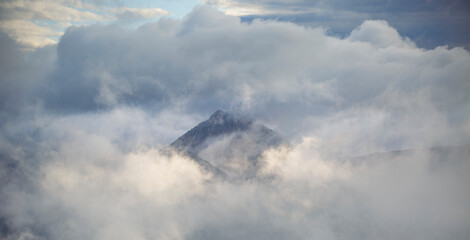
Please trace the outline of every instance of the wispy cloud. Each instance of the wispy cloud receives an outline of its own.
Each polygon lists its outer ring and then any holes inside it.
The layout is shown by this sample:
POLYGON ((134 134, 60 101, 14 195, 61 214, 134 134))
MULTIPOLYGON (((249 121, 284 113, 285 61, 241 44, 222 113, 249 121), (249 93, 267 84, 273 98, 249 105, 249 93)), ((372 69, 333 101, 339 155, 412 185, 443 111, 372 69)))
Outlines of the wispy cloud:
POLYGON ((116 17, 118 20, 131 21, 133 20, 150 19, 170 14, 168 12, 162 9, 158 8, 133 8, 123 7, 114 10, 116 17))
POLYGON ((17 0, 12 1, 2 1, 0 4, 0 11, 2 15, 0 19, 0 29, 16 40, 26 49, 30 50, 35 48, 57 43, 58 39, 63 33, 64 29, 72 25, 123 20, 128 21, 153 18, 169 14, 168 12, 159 8, 139 8, 113 7, 101 4, 97 4, 80 1, 71 1, 65 0, 57 1, 41 0, 37 1, 17 0))

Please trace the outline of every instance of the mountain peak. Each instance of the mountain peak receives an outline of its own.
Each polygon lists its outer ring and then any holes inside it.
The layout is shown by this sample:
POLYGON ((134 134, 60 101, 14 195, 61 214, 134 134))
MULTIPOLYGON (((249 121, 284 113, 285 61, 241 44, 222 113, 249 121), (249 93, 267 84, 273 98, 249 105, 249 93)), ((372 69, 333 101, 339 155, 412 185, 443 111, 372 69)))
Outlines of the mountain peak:
POLYGON ((179 138, 170 145, 179 149, 188 147, 193 148, 198 146, 208 138, 218 136, 235 132, 248 130, 251 126, 253 122, 252 120, 248 118, 235 115, 231 113, 225 112, 221 110, 218 110, 212 114, 209 119, 202 122, 179 138))
POLYGON ((169 148, 173 149, 190 157, 206 169, 219 175, 235 177, 251 177, 255 175, 258 168, 257 158, 267 149, 271 147, 277 146, 283 142, 282 138, 272 130, 244 115, 217 110, 206 120, 200 123, 170 144, 169 148))
POLYGON ((209 119, 210 122, 215 123, 222 124, 224 123, 224 119, 229 117, 229 114, 225 112, 222 110, 218 110, 212 114, 209 119))
POLYGON ((227 114, 227 113, 222 110, 217 110, 217 111, 213 113, 210 117, 210 119, 218 119, 223 118, 223 116, 227 114))

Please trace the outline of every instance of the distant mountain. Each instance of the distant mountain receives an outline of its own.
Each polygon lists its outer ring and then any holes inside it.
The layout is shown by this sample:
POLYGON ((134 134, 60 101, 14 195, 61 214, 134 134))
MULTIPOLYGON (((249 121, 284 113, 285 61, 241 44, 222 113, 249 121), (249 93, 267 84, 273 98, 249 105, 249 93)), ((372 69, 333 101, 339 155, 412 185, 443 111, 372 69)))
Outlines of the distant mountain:
POLYGON ((283 141, 281 137, 274 131, 248 117, 218 110, 207 120, 203 121, 170 144, 167 148, 177 151, 190 157, 206 169, 233 178, 249 178, 254 176, 258 168, 258 158, 266 149, 280 145, 283 141))

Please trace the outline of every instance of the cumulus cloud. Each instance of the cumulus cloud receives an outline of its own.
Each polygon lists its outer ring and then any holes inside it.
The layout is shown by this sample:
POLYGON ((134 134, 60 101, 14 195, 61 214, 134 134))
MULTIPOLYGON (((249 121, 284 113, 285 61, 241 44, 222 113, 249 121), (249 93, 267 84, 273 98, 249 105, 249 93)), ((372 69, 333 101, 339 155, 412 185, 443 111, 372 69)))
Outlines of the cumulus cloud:
MULTIPOLYGON (((56 46, 25 52, 7 34, 0 35, 1 45, 0 66, 1 82, 0 179, 5 183, 0 190, 0 223, 2 237, 14 239, 262 239, 464 239, 468 236, 469 182, 468 146, 470 125, 469 75, 470 55, 464 48, 440 47, 430 50, 420 48, 385 21, 365 21, 344 38, 329 36, 323 28, 311 28, 284 22, 254 20, 249 23, 206 6, 197 8, 181 20, 164 18, 135 30, 124 29, 116 25, 95 25, 69 28, 56 46), (216 108, 240 111, 253 116, 282 134, 290 143, 265 151, 260 159, 256 179, 231 181, 215 179, 189 158, 175 154, 162 154, 159 150, 211 114, 216 108), (456 148, 431 148, 442 145, 464 145, 456 148), (410 151, 390 152, 397 149, 415 149, 410 151)), ((217 156, 219 147, 234 140, 229 136, 206 149, 204 157, 217 156)), ((213 160, 235 161, 247 153, 232 148, 230 154, 213 160)))
POLYGON ((365 21, 360 27, 352 31, 348 38, 349 40, 354 41, 366 42, 378 47, 387 47, 391 46, 404 47, 410 46, 411 47, 415 47, 413 42, 406 38, 401 37, 397 31, 393 28, 389 26, 387 22, 383 21, 365 21))
POLYGON ((222 108, 246 111, 267 119, 272 119, 277 126, 289 136, 305 130, 288 126, 310 125, 305 117, 314 116, 324 117, 354 107, 361 106, 399 116, 390 111, 406 112, 408 117, 417 119, 435 109, 436 116, 442 113, 442 124, 457 127, 466 123, 468 116, 464 111, 469 105, 466 97, 469 55, 464 49, 442 47, 431 50, 419 49, 412 41, 401 35, 384 21, 366 21, 344 39, 328 36, 321 27, 313 29, 287 23, 268 21, 255 21, 249 24, 240 22, 239 18, 226 16, 205 6, 193 12, 183 20, 162 19, 156 23, 146 25, 135 31, 122 29, 114 25, 71 28, 64 34, 57 48, 57 65, 50 75, 44 88, 38 90, 46 108, 53 111, 94 111, 100 109, 108 109, 123 105, 156 106, 163 107, 175 104, 186 107, 190 111, 210 115, 214 109, 222 108))

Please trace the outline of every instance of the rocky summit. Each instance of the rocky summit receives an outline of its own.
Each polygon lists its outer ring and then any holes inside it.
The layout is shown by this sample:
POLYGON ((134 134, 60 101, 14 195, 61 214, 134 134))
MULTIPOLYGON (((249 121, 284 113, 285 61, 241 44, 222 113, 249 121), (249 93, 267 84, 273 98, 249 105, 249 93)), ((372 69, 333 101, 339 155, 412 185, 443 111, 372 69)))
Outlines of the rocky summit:
POLYGON ((250 178, 256 175, 256 172, 259 166, 258 161, 262 153, 269 148, 278 146, 283 142, 282 138, 273 130, 255 121, 249 117, 220 110, 217 110, 206 120, 200 123, 170 144, 168 148, 172 149, 192 158, 207 170, 233 178, 250 178))

